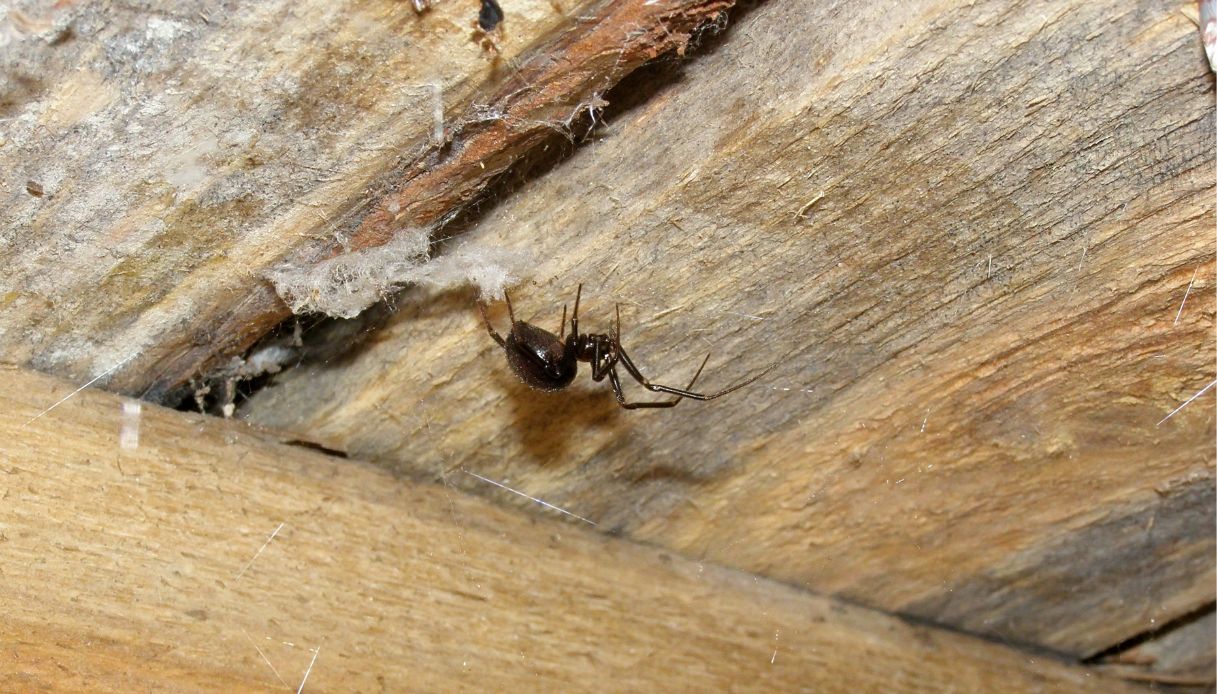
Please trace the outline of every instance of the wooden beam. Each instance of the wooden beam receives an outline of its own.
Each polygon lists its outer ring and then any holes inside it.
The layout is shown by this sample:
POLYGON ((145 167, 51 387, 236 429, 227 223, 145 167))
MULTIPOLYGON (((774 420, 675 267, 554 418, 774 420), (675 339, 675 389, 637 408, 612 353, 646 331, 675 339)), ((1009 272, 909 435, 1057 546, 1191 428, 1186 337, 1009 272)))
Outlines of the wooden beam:
MULTIPOLYGON (((552 330, 582 281, 584 330, 611 332, 614 302, 622 303, 624 343, 653 379, 681 383, 711 350, 703 387, 714 390, 778 361, 763 382, 713 403, 688 402, 665 412, 620 413, 606 387, 582 377, 568 393, 536 394, 514 379, 466 296, 413 291, 396 298, 375 338, 353 350, 351 326, 305 339, 332 352, 279 380, 246 408, 249 416, 410 474, 433 477, 464 466, 487 470, 637 540, 955 627, 1087 657, 1207 605, 1214 600, 1214 396, 1190 399, 1214 381, 1213 81, 1192 22, 1164 3, 1002 2, 827 3, 773 0, 744 15, 705 56, 635 86, 650 98, 621 94, 639 106, 614 113, 592 144, 500 203, 468 237, 535 253, 533 280, 512 293, 518 316, 552 330)), ((461 486, 518 501, 466 478, 461 486)))
POLYGON ((0 637, 0 688, 9 691, 88 689, 92 691, 285 689, 311 691, 508 689, 602 691, 606 683, 623 690, 908 691, 940 690, 1133 691, 1118 682, 1053 660, 821 598, 769 581, 501 508, 446 487, 408 483, 379 469, 281 443, 275 434, 239 423, 189 415, 74 386, 8 367, 0 375, 0 545, 3 549, 0 637))
POLYGON ((605 1, 523 0, 511 3, 491 54, 471 38, 477 2, 439 2, 420 15, 409 2, 266 2, 231 14, 127 11, 89 4, 56 6, 20 23, 0 62, 15 86, 0 99, 0 167, 34 186, 9 186, 0 196, 0 229, 13 230, 0 261, 0 351, 38 370, 85 380, 120 363, 108 387, 156 400, 180 393, 185 382, 241 352, 291 314, 265 278, 285 258, 299 264, 385 242, 399 225, 429 227, 455 214, 543 138, 568 126, 621 78, 657 55, 682 52, 699 27, 716 19, 734 0, 605 1))
POLYGON ((1180 624, 1170 625, 1143 641, 1112 654, 1107 655, 1098 661, 1098 667, 1105 671, 1126 679, 1176 687, 1193 687, 1197 694, 1209 691, 1217 684, 1217 617, 1211 606, 1201 614, 1191 615, 1180 624))
POLYGON ((366 189, 399 160, 432 147, 437 99, 446 122, 467 108, 476 92, 510 66, 531 42, 567 20, 559 2, 524 0, 513 4, 496 61, 471 39, 477 3, 441 2, 420 15, 410 2, 359 3, 309 0, 263 3, 233 12, 60 3, 38 16, 10 13, 0 72, 11 86, 0 100, 0 168, 37 184, 42 196, 9 185, 0 195, 0 229, 6 230, 0 264, 0 347, 11 361, 83 381, 122 363, 107 385, 133 393, 149 392, 153 382, 191 377, 170 372, 178 362, 198 371, 209 353, 231 353, 260 332, 247 326, 234 332, 216 329, 236 304, 274 305, 264 273, 296 244, 328 241, 369 196, 366 189))

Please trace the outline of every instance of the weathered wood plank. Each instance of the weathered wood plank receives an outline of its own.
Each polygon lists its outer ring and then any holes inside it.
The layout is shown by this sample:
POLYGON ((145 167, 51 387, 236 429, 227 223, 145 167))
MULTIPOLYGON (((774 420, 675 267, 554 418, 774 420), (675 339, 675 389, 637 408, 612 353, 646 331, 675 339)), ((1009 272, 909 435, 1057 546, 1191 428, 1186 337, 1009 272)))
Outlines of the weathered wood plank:
POLYGON ((1171 691, 1210 692, 1217 683, 1217 617, 1211 607, 1207 613, 1189 618, 1186 622, 1157 635, 1153 638, 1100 660, 1100 669, 1127 679, 1177 687, 1171 691))
POLYGON ((72 385, 9 368, 0 375, 0 487, 0 544, 4 552, 0 631, 0 687, 6 691, 261 690, 307 685, 307 691, 454 691, 463 690, 602 691, 605 686, 628 691, 924 691, 928 690, 1121 691, 1121 683, 1062 663, 821 598, 779 584, 501 508, 444 487, 408 484, 381 470, 276 442, 274 434, 231 422, 166 410, 87 390, 46 413, 46 407, 71 393, 72 385))
POLYGON ((396 210, 401 224, 430 225, 455 212, 538 140, 597 103, 594 96, 658 53, 683 50, 694 30, 732 4, 732 0, 596 1, 521 0, 510 5, 494 61, 470 38, 477 2, 440 2, 421 16, 402 0, 366 2, 276 2, 223 14, 205 2, 135 5, 65 4, 12 24, 0 51, 0 170, 8 171, 0 212, 0 347, 9 358, 44 371, 84 380, 122 362, 109 387, 158 399, 225 357, 239 353, 290 314, 264 277, 285 256, 306 260, 382 241, 389 232, 384 209, 396 210), (446 116, 438 137, 434 115, 437 97, 446 116))
MULTIPOLYGON (((438 478, 462 467, 477 468, 634 538, 859 601, 1007 639, 1087 657, 1214 600, 1213 392, 1164 417, 1214 379, 1213 84, 1193 25, 1169 3, 920 2, 889 5, 772 1, 743 16, 720 45, 657 85, 646 103, 616 116, 595 143, 499 204, 468 236, 536 252, 534 280, 513 294, 520 317, 553 329, 577 282, 585 282, 583 328, 607 332, 615 300, 623 303, 625 345, 657 380, 682 383, 706 349, 714 352, 703 386, 715 389, 779 359, 783 363, 761 384, 717 402, 642 414, 619 412, 604 384, 583 383, 556 396, 535 393, 514 381, 465 296, 406 291, 383 329, 351 358, 301 367, 255 398, 247 415, 415 475, 438 478)), ((467 488, 499 493, 465 478, 467 488)))

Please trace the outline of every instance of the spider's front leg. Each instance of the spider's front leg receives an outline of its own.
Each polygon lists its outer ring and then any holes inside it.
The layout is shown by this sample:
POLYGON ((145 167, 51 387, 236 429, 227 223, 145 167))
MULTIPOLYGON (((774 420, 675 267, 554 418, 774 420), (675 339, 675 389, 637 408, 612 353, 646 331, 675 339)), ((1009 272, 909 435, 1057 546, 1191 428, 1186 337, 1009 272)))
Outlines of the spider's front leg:
POLYGON ((593 340, 592 375, 593 381, 598 382, 603 380, 617 362, 617 349, 602 336, 594 336, 589 338, 593 340))
POLYGON ((613 337, 598 335, 591 338, 594 342, 592 365, 593 369, 592 377, 594 381, 598 382, 604 379, 618 362, 620 350, 620 304, 615 306, 616 314, 613 337))
MULTIPOLYGON (((619 361, 636 381, 645 388, 653 392, 661 392, 704 401, 715 399, 739 389, 754 382, 776 367, 778 362, 773 363, 754 376, 715 393, 705 394, 691 391, 692 383, 684 389, 653 383, 647 380, 633 362, 624 349, 618 349, 619 361)), ((702 365, 704 366, 710 355, 708 354, 702 365)))
MULTIPOLYGON (((643 401, 630 403, 625 400, 624 395, 616 369, 615 364, 609 367, 609 377, 617 400, 620 406, 626 409, 655 408, 668 408, 676 406, 684 397, 679 395, 670 401, 643 401)), ((687 386, 686 390, 692 388, 708 361, 710 355, 708 354, 687 386)))

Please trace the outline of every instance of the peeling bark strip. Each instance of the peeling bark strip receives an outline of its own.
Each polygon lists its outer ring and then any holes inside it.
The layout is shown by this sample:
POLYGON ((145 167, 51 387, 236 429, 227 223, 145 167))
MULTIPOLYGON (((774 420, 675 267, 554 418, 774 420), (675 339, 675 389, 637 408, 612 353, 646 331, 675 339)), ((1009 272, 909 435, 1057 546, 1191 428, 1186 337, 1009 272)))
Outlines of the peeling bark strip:
POLYGON ((579 16, 571 27, 531 53, 483 104, 474 104, 461 118, 446 147, 449 156, 438 163, 432 163, 433 151, 418 157, 405 174, 397 191, 384 197, 377 209, 364 219, 351 240, 350 247, 356 249, 385 244, 399 225, 427 226, 467 204, 493 180, 554 131, 568 126, 580 113, 601 104, 600 96, 632 71, 669 51, 683 56, 694 33, 732 7, 735 0, 703 0, 659 2, 652 0, 631 0, 627 2, 603 2, 594 8, 595 14, 579 16))
MULTIPOLYGON (((424 148, 401 167, 402 177, 359 224, 342 249, 346 252, 385 244, 401 226, 429 226, 460 211, 490 183, 554 131, 569 125, 581 112, 599 104, 598 97, 636 69, 662 55, 673 52, 683 56, 696 32, 734 6, 735 0, 606 1, 583 8, 565 30, 538 44, 489 94, 459 117, 441 146, 424 148)), ((141 371, 138 381, 148 385, 142 396, 155 402, 168 400, 187 380, 214 367, 217 362, 245 350, 292 314, 267 283, 251 286, 248 298, 235 304, 212 332, 212 339, 202 344, 185 344, 165 352, 171 356, 141 371)), ((292 262, 305 265, 338 254, 337 245, 301 247, 292 262)), ((143 386, 130 379, 119 387, 130 392, 143 386)))

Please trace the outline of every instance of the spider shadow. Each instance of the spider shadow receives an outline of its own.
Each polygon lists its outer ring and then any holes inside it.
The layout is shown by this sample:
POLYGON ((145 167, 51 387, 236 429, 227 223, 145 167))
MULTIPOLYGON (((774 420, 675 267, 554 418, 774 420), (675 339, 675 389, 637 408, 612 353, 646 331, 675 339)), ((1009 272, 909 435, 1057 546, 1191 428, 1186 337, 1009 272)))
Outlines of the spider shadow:
MULTIPOLYGON (((606 428, 620 429, 624 423, 619 415, 620 409, 606 381, 603 390, 597 388, 600 384, 573 386, 568 390, 549 392, 534 390, 504 369, 495 379, 507 397, 513 421, 513 430, 518 433, 521 445, 534 460, 542 464, 558 464, 569 459, 580 443, 587 440, 583 434, 591 430, 606 428)), ((580 375, 591 381, 582 369, 580 375)))

